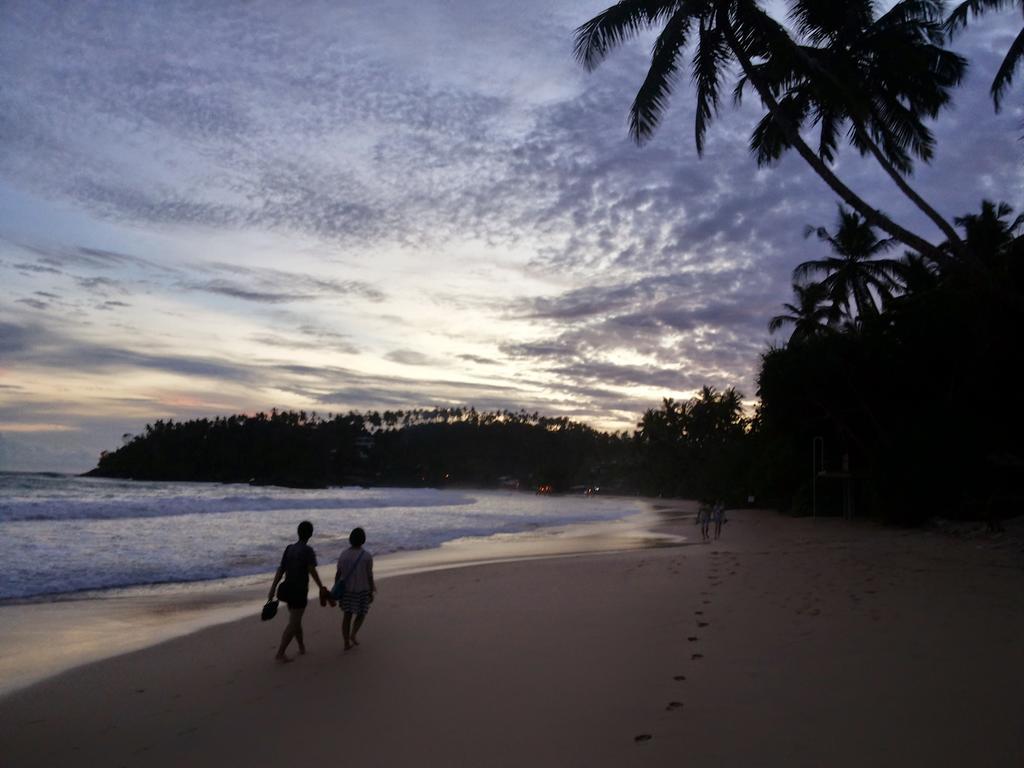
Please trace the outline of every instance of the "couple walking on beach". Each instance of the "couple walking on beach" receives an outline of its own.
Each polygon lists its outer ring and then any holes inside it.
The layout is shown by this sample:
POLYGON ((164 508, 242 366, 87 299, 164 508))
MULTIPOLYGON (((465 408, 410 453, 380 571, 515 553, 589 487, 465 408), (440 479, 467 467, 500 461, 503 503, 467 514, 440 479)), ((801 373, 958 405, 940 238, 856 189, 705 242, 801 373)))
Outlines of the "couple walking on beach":
POLYGON ((291 661, 285 653, 293 638, 297 641, 300 656, 306 653, 302 628, 302 618, 306 607, 310 576, 318 586, 320 606, 339 604, 343 614, 342 629, 345 651, 359 644, 356 638, 369 610, 376 589, 373 577, 373 558, 371 553, 363 548, 366 540, 365 531, 360 527, 353 528, 349 536, 349 547, 342 551, 338 559, 333 590, 328 590, 323 584, 316 569, 317 561, 314 550, 308 543, 313 534, 313 524, 307 520, 298 525, 298 541, 286 547, 269 592, 268 600, 273 601, 275 596, 287 604, 289 617, 275 658, 281 662, 291 661))
POLYGON ((722 501, 718 500, 712 502, 705 502, 700 505, 698 512, 697 521, 701 526, 702 541, 710 541, 711 537, 709 530, 710 525, 713 520, 715 525, 714 536, 716 540, 720 538, 722 525, 725 520, 725 506, 722 501))

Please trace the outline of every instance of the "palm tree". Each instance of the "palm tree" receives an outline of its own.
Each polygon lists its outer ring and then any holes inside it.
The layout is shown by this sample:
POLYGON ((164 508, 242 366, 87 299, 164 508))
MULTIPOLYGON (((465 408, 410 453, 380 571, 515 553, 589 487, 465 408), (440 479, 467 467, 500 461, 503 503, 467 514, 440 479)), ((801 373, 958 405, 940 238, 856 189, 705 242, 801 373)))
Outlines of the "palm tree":
POLYGON ((769 332, 774 333, 784 325, 791 324, 795 327, 790 336, 790 343, 797 343, 823 334, 837 318, 834 306, 828 303, 829 296, 826 287, 820 283, 810 283, 805 285, 794 283, 795 304, 786 303, 782 306, 789 313, 774 316, 769 323, 769 332))
POLYGON ((1017 307, 1017 312, 1024 312, 1024 304, 1021 300, 1021 288, 1024 284, 1024 237, 1021 230, 1024 225, 1024 213, 1013 218, 1013 208, 1005 202, 997 203, 983 199, 980 213, 964 215, 953 220, 964 231, 964 239, 969 247, 958 262, 945 266, 944 274, 954 276, 962 271, 976 290, 981 291, 981 302, 987 305, 1004 304, 1017 307))
MULTIPOLYGON (((801 121, 790 105, 779 104, 780 85, 768 77, 773 61, 800 77, 806 77, 811 64, 801 58, 800 50, 783 27, 766 13, 755 0, 622 0, 576 29, 575 56, 589 70, 593 70, 611 50, 644 29, 662 26, 653 48, 649 71, 635 98, 629 116, 630 134, 640 144, 652 135, 666 107, 680 64, 680 54, 696 39, 691 71, 697 92, 695 139, 698 154, 702 154, 707 128, 718 111, 722 80, 731 63, 738 64, 743 74, 738 90, 749 84, 756 90, 786 148, 792 147, 847 205, 859 213, 864 219, 921 253, 936 251, 930 242, 901 226, 857 195, 836 176, 824 159, 807 145, 800 134, 801 121)), ((758 151, 759 163, 770 157, 758 151)), ((850 114, 862 114, 851 107, 850 114)))
POLYGON ((816 234, 819 239, 829 244, 835 255, 804 262, 795 268, 793 275, 795 281, 802 281, 821 273, 827 275, 821 283, 834 307, 852 320, 878 314, 880 309, 875 298, 876 293, 883 307, 898 287, 902 266, 898 260, 875 258, 895 245, 894 239, 879 239, 870 224, 854 211, 849 211, 840 206, 838 213, 838 226, 834 235, 823 227, 808 227, 806 235, 816 234))
POLYGON ((1024 225, 1024 213, 1009 221, 1013 213, 1012 207, 1004 201, 997 204, 989 200, 982 200, 980 214, 967 214, 954 220, 964 231, 966 240, 971 244, 971 254, 985 260, 993 260, 1007 253, 1020 237, 1019 231, 1024 225))
POLYGON ((932 291, 938 286, 940 274, 936 264, 926 257, 919 254, 909 252, 904 254, 900 276, 904 296, 914 296, 928 293, 932 291))
MULTIPOLYGON (((996 111, 1000 111, 1002 98, 1012 82, 1016 69, 1024 58, 1024 28, 1022 28, 1008 50, 991 84, 990 91, 996 111)), ((957 6, 946 21, 946 28, 951 36, 966 27, 969 15, 978 16, 988 11, 997 11, 1017 5, 1024 14, 1024 0, 966 0, 957 6)))
MULTIPOLYGON (((849 142, 863 155, 871 154, 903 193, 935 223, 955 249, 963 247, 954 227, 909 185, 905 177, 913 171, 913 156, 927 162, 933 158, 935 137, 922 119, 933 118, 951 101, 951 89, 960 83, 967 66, 965 58, 943 48, 942 2, 915 0, 902 0, 880 17, 874 18, 874 3, 864 0, 792 0, 790 16, 798 34, 807 44, 797 46, 793 56, 774 56, 757 67, 795 123, 803 127, 808 121, 819 130, 818 154, 827 161, 834 160, 840 135, 846 125, 849 142)), ((761 162, 771 162, 790 146, 770 112, 755 129, 753 142, 761 162)))

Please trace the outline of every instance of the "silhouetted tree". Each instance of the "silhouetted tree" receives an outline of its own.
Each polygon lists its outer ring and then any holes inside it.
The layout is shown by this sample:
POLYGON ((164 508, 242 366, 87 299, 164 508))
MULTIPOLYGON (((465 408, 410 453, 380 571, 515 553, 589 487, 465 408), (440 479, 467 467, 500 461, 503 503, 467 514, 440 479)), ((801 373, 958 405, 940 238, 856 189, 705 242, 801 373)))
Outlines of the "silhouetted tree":
POLYGON ((828 302, 829 296, 826 287, 818 282, 805 285, 794 283, 793 288, 796 299, 796 304, 785 303, 783 306, 789 313, 774 316, 769 323, 769 331, 773 333, 789 323, 794 326, 789 339, 790 343, 796 343, 816 336, 826 331, 829 325, 838 319, 834 306, 828 302))
MULTIPOLYGON (((866 0, 790 0, 790 17, 798 37, 806 42, 791 53, 782 50, 757 67, 792 122, 802 128, 815 126, 819 132, 818 153, 823 160, 833 162, 843 131, 858 153, 872 156, 904 195, 941 230, 953 248, 962 246, 953 225, 940 214, 907 182, 915 157, 928 163, 933 158, 935 138, 923 120, 935 118, 950 101, 952 88, 960 84, 967 65, 965 58, 943 48, 942 2, 903 0, 876 18, 876 3, 866 0)), ((790 144, 771 111, 755 129, 754 144, 763 161, 775 160, 790 144)))
MULTIPOLYGON (((1010 46, 991 84, 990 92, 996 111, 1000 110, 1003 96, 1011 84, 1017 68, 1024 59, 1024 28, 1022 28, 1010 46)), ((946 28, 952 36, 965 28, 970 15, 978 16, 989 11, 997 11, 1016 6, 1024 13, 1024 0, 967 0, 957 6, 946 21, 946 28)))
POLYGON ((893 239, 879 239, 870 225, 855 212, 847 210, 839 206, 837 228, 833 234, 823 227, 808 227, 805 235, 815 234, 819 240, 828 243, 835 255, 820 259, 806 261, 794 268, 793 280, 802 281, 824 273, 822 284, 834 307, 851 320, 859 316, 876 315, 880 309, 875 300, 876 294, 883 305, 899 287, 898 279, 904 267, 897 260, 876 258, 880 254, 891 249, 894 244, 893 239))
MULTIPOLYGON (((908 165, 904 139, 907 124, 921 128, 919 117, 930 105, 936 112, 942 104, 917 98, 915 90, 893 73, 880 83, 866 82, 863 87, 891 85, 870 109, 860 102, 864 90, 841 86, 836 79, 823 73, 823 64, 792 39, 788 32, 753 0, 622 0, 576 29, 575 55, 588 70, 594 69, 613 48, 647 28, 662 28, 653 48, 650 69, 633 103, 629 117, 630 133, 639 144, 651 136, 665 111, 684 51, 694 44, 691 71, 697 98, 695 136, 698 153, 702 153, 707 127, 719 109, 722 81, 732 63, 737 63, 743 75, 733 92, 738 96, 747 85, 755 90, 768 112, 750 142, 760 165, 777 158, 785 148, 793 148, 843 201, 871 223, 922 254, 936 249, 928 240, 904 228, 853 192, 833 171, 825 160, 834 148, 835 129, 847 118, 855 125, 854 137, 865 150, 880 140, 882 148, 875 157, 892 166, 897 159, 908 165), (811 118, 830 122, 818 153, 812 150, 799 133, 803 120, 811 118), (904 126, 896 125, 896 116, 881 110, 901 107, 904 126), (794 94, 801 91, 801 104, 794 94)), ((916 73, 933 75, 927 86, 919 82, 916 89, 937 98, 959 75, 934 66, 938 61, 948 68, 952 60, 937 45, 936 3, 906 0, 898 13, 874 31, 883 38, 873 56, 886 52, 886 44, 922 42, 915 51, 927 54, 914 59, 916 73)), ((844 28, 835 24, 831 34, 819 25, 820 14, 805 13, 800 19, 805 35, 814 30, 821 42, 846 39, 837 33, 844 28)), ((854 69, 876 65, 872 56, 846 57, 854 69)), ((920 157, 927 157, 927 142, 908 143, 920 157)), ((858 26, 871 25, 865 17, 858 26)), ((834 4, 848 9, 850 3, 834 4)))

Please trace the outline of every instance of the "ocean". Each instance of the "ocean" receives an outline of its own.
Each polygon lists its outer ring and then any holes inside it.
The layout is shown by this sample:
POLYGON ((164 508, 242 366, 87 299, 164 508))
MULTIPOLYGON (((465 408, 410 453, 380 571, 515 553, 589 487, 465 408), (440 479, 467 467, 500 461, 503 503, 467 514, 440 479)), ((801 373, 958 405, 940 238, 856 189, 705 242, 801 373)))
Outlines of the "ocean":
POLYGON ((312 490, 207 483, 141 482, 46 474, 0 473, 0 541, 5 566, 0 574, 0 602, 36 601, 147 586, 217 581, 273 573, 285 545, 295 540, 296 524, 306 518, 315 525, 312 543, 322 566, 331 566, 346 543, 351 528, 360 525, 368 532, 367 548, 377 555, 429 549, 464 538, 518 533, 578 523, 619 520, 642 510, 642 501, 618 497, 550 496, 510 491, 385 488, 336 488, 312 490))

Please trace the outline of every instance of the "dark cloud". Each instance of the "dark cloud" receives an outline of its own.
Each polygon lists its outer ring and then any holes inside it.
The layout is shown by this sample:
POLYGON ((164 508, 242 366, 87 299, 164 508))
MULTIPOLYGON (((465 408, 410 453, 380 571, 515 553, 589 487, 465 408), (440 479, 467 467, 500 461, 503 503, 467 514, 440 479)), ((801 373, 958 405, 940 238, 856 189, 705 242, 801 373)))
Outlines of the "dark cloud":
POLYGON ((384 355, 385 359, 406 365, 417 366, 429 366, 436 365, 437 361, 431 357, 418 351, 405 349, 398 349, 389 352, 384 355))
POLYGON ((458 354, 457 358, 465 361, 483 365, 499 365, 498 361, 493 359, 470 354, 458 354))
POLYGON ((62 271, 54 267, 36 264, 24 263, 17 263, 12 265, 14 268, 24 272, 50 274, 62 274, 62 271))
POLYGON ((250 337, 254 341, 260 344, 272 347, 277 347, 285 349, 298 349, 327 351, 351 354, 357 354, 360 350, 341 334, 336 334, 313 336, 308 335, 304 338, 266 333, 268 334, 256 334, 250 337))
POLYGON ((41 333, 38 328, 0 320, 0 359, 9 360, 11 356, 22 354, 31 349, 36 342, 40 339, 41 333))
POLYGON ((48 303, 37 299, 27 298, 22 298, 15 300, 17 302, 38 310, 44 310, 50 307, 48 303))
MULTIPOLYGON (((410 348, 404 332, 419 329, 405 306, 380 306, 372 344, 348 333, 343 321, 286 304, 396 301, 386 271, 378 279, 348 280, 254 266, 246 253, 223 254, 232 233, 282 233, 364 278, 396 250, 424 260, 422 293, 449 311, 492 319, 493 326, 473 331, 493 342, 494 356, 466 354, 455 337, 440 357, 491 366, 506 377, 490 385, 464 381, 423 382, 259 361, 244 365, 158 351, 163 348, 140 338, 137 351, 84 344, 25 325, 0 324, 0 354, 94 369, 151 368, 276 386, 316 402, 417 405, 429 400, 510 407, 526 402, 587 418, 621 417, 644 406, 627 395, 631 386, 684 392, 703 383, 738 384, 749 394, 769 319, 789 297, 792 267, 822 253, 822 244, 802 237, 804 226, 832 223, 835 195, 793 154, 769 169, 758 169, 746 145, 762 109, 749 96, 737 110, 724 104, 701 160, 692 146, 693 91, 685 76, 679 79, 661 130, 643 149, 631 145, 624 119, 648 66, 650 36, 625 46, 590 76, 571 63, 571 29, 602 8, 591 3, 524 3, 511 15, 504 3, 382 1, 371 6, 315 1, 294 9, 267 2, 140 2, 102 4, 13 3, 1 26, 0 179, 14 190, 162 237, 207 230, 216 237, 218 263, 199 253, 172 267, 101 237, 52 246, 9 240, 4 270, 18 285, 9 300, 18 310, 51 313, 122 306, 108 298, 189 291, 193 302, 231 296, 273 320, 249 338, 273 349, 393 350, 386 358, 424 369, 439 363, 410 348), (468 275, 503 285, 503 295, 450 286, 468 275)), ((986 89, 1020 18, 992 13, 960 35, 956 44, 973 62, 968 81, 936 125, 938 151, 933 165, 918 167, 911 182, 949 218, 976 209, 982 197, 1023 204, 1020 87, 1014 87, 1004 113, 995 116, 986 89)), ((843 147, 837 172, 873 204, 934 240, 939 235, 871 163, 843 147)))
POLYGON ((104 293, 109 290, 114 290, 120 292, 124 292, 123 283, 119 280, 106 277, 79 277, 74 280, 79 286, 89 291, 104 293))
POLYGON ((247 301, 262 303, 279 303, 299 301, 313 298, 312 294, 303 294, 276 292, 254 290, 226 280, 212 280, 204 283, 200 282, 182 284, 189 289, 222 295, 247 301))
POLYGON ((384 293, 370 284, 360 281, 344 281, 320 278, 309 274, 301 274, 266 268, 247 267, 217 263, 198 266, 199 271, 233 275, 239 279, 216 278, 207 280, 182 281, 181 287, 193 290, 224 295, 244 300, 265 303, 279 303, 317 299, 326 299, 345 296, 355 296, 371 302, 382 302, 386 297, 384 293))
POLYGON ((115 373, 120 370, 137 369, 150 369, 188 376, 201 376, 227 381, 250 382, 256 379, 253 369, 244 365, 191 355, 161 354, 88 342, 55 329, 11 323, 0 323, 0 355, 13 364, 27 364, 58 371, 65 369, 82 373, 103 372, 115 373))
POLYGON ((109 250, 78 245, 72 246, 39 243, 0 237, 0 241, 37 257, 37 264, 20 263, 13 266, 26 271, 57 274, 62 274, 60 267, 74 267, 105 271, 110 270, 120 270, 126 267, 135 267, 164 272, 175 272, 176 270, 145 258, 109 250))

